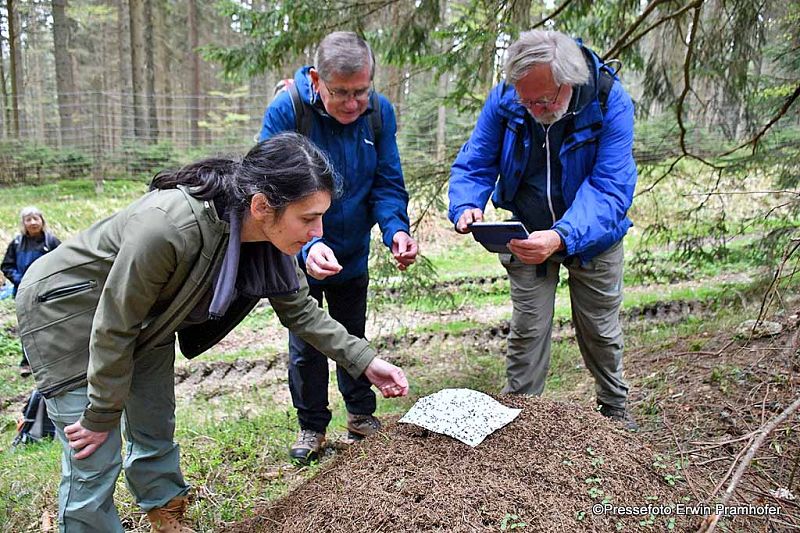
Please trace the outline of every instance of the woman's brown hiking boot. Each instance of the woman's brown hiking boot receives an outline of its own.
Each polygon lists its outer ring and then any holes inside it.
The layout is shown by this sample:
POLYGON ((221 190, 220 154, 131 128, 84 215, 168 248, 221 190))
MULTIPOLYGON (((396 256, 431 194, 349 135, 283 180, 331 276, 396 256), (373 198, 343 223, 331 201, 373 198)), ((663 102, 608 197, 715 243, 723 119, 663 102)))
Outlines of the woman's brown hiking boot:
POLYGON ((162 507, 153 509, 146 513, 151 524, 151 533, 196 533, 192 529, 181 523, 188 504, 188 498, 185 496, 177 496, 162 507))

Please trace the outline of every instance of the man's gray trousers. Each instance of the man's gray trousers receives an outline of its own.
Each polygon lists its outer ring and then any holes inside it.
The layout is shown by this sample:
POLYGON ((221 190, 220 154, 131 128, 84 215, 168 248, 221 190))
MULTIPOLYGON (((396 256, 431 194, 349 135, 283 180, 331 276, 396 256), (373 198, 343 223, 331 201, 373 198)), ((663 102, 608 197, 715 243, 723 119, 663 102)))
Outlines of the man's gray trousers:
POLYGON ((612 407, 625 409, 629 385, 622 378, 623 337, 619 316, 622 300, 623 276, 623 247, 622 240, 583 266, 576 260, 563 263, 551 258, 542 265, 526 265, 510 254, 500 254, 501 262, 508 272, 513 310, 507 350, 507 385, 502 392, 539 395, 543 392, 550 361, 552 329, 556 288, 559 281, 559 270, 562 265, 567 269, 573 323, 577 340, 585 365, 594 377, 597 401, 612 407))

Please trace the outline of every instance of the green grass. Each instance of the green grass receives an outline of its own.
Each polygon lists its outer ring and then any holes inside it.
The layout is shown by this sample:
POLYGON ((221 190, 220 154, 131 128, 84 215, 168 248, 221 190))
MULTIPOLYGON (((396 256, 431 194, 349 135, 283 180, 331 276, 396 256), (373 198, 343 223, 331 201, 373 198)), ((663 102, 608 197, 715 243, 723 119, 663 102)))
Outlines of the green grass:
POLYGON ((0 435, 0 531, 11 533, 27 531, 39 531, 39 519, 46 508, 54 518, 57 505, 57 487, 60 476, 60 446, 51 441, 29 445, 12 451, 9 446, 16 431, 3 430, 0 435))
POLYGON ((435 256, 430 258, 441 280, 448 280, 469 277, 501 275, 505 275, 505 270, 499 262, 497 254, 488 252, 469 235, 464 235, 457 239, 452 245, 435 256))
MULTIPOLYGON (((23 378, 19 376, 19 365, 22 353, 21 345, 15 333, 16 327, 15 309, 13 299, 0 300, 0 400, 18 397, 30 392, 33 387, 33 382, 31 378, 23 378)), ((14 413, 14 419, 7 416, 0 417, 0 425, 6 425, 13 422, 18 413, 14 413)))
POLYGON ((20 209, 28 205, 35 205, 42 211, 50 229, 58 237, 63 240, 86 228, 95 222, 121 209, 146 192, 146 184, 141 181, 129 180, 111 180, 104 183, 103 192, 99 194, 95 193, 94 182, 90 180, 69 180, 38 186, 26 186, 3 188, 4 200, 0 208, 0 242, 8 242, 18 231, 20 209))

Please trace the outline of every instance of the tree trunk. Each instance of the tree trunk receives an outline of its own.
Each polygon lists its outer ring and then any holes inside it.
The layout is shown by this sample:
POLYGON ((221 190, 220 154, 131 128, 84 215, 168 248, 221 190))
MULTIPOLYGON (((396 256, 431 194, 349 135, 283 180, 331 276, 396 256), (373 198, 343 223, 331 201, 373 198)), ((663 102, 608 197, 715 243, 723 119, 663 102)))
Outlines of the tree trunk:
MULTIPOLYGON (((448 85, 448 72, 439 72, 439 79, 438 96, 440 103, 438 107, 437 118, 436 143, 436 157, 439 162, 444 162, 446 155, 446 107, 444 104, 444 99, 447 95, 448 85)), ((447 18, 447 0, 440 0, 440 20, 446 24, 447 18)))
POLYGON ((516 39, 519 35, 520 30, 524 31, 530 28, 530 20, 531 0, 516 0, 512 3, 510 17, 514 34, 512 39, 516 39))
POLYGON ((200 73, 200 61, 197 49, 199 44, 198 33, 198 21, 197 4, 196 0, 188 0, 188 20, 189 42, 189 55, 190 77, 191 83, 189 104, 190 112, 190 121, 191 145, 195 147, 200 144, 199 117, 200 73))
POLYGON ((54 50, 57 96, 60 125, 60 145, 72 144, 73 128, 72 116, 75 87, 69 48, 69 22, 66 14, 67 0, 52 0, 54 50))
POLYGON ((173 111, 172 94, 172 83, 174 72, 179 72, 177 67, 173 72, 173 66, 168 48, 168 37, 166 29, 167 19, 167 12, 164 2, 156 2, 153 6, 153 12, 154 52, 155 61, 154 65, 156 96, 156 108, 159 112, 160 120, 157 129, 162 139, 176 141, 173 111))
POLYGON ((480 94, 486 93, 495 83, 495 66, 497 59, 497 50, 496 46, 497 32, 497 25, 496 21, 491 21, 486 32, 487 38, 481 48, 480 63, 478 69, 478 79, 484 83, 480 88, 480 94))
POLYGON ((119 46, 118 50, 119 58, 120 128, 121 143, 123 143, 134 136, 133 117, 131 110, 133 105, 132 68, 132 63, 130 21, 130 15, 125 0, 117 0, 117 31, 119 46))
POLYGON ((14 137, 19 139, 20 133, 20 118, 19 107, 21 96, 20 85, 21 87, 20 72, 21 66, 20 61, 19 38, 18 40, 15 6, 14 0, 7 0, 8 25, 9 39, 10 73, 11 105, 11 132, 14 137))
POLYGON ((3 44, 4 38, 0 34, 0 98, 2 98, 2 105, 3 111, 0 115, 0 119, 2 119, 2 127, 0 127, 0 132, 3 138, 7 137, 9 133, 9 125, 11 120, 10 105, 8 96, 7 86, 5 58, 5 54, 3 44))
POLYGON ((145 78, 147 109, 147 121, 149 138, 149 142, 156 143, 159 136, 158 127, 157 108, 155 98, 155 80, 154 41, 152 0, 145 0, 145 78))
POLYGON ((133 96, 134 126, 134 134, 137 139, 142 139, 148 136, 146 117, 145 86, 146 71, 145 64, 146 60, 145 45, 145 0, 130 0, 129 4, 130 16, 131 58, 131 65, 133 96))
MULTIPOLYGON (((45 85, 43 80, 45 69, 42 60, 39 29, 37 25, 39 20, 34 13, 29 13, 26 22, 26 53, 24 58, 23 71, 29 73, 26 80, 27 89, 25 101, 28 107, 24 111, 23 116, 28 118, 25 131, 26 137, 38 143, 58 143, 58 134, 56 133, 53 139, 48 139, 45 115, 45 85)), ((21 23, 18 27, 22 27, 21 23)))

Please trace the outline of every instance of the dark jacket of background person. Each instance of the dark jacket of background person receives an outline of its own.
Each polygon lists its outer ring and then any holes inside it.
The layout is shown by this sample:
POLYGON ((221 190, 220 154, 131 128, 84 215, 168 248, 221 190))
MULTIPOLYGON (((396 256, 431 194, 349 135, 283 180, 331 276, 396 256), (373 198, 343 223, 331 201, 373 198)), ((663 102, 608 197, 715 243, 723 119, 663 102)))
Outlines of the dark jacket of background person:
MULTIPOLYGON (((564 138, 558 155, 562 166, 561 183, 566 212, 551 227, 560 234, 566 248, 565 255, 577 255, 583 264, 608 249, 623 237, 632 224, 626 214, 630 208, 637 179, 637 170, 632 152, 633 136, 633 103, 619 82, 615 79, 607 101, 607 110, 603 114, 598 97, 599 58, 592 52, 581 46, 590 70, 590 83, 582 88, 571 117, 574 127, 564 138)), ((452 168, 449 189, 449 219, 455 223, 464 211, 471 208, 484 209, 491 194, 494 206, 514 211, 516 194, 525 173, 532 147, 533 137, 525 108, 517 102, 518 95, 512 85, 502 82, 490 92, 470 139, 463 146, 452 168)), ((535 161, 543 166, 545 161, 535 161)))
POLYGON ((248 244, 265 245, 251 256, 264 276, 252 287, 237 287, 237 297, 220 320, 191 321, 191 315, 209 295, 215 271, 219 268, 226 250, 230 226, 218 216, 213 202, 196 199, 183 187, 150 192, 124 210, 90 227, 33 265, 22 282, 17 299, 19 333, 39 389, 47 398, 88 384, 89 403, 80 421, 82 426, 93 431, 105 431, 117 426, 129 388, 136 355, 171 341, 176 330, 182 353, 192 358, 215 344, 246 316, 262 296, 267 296, 282 324, 324 352, 355 376, 360 376, 376 355, 364 340, 350 336, 309 297, 305 276, 299 271, 295 258, 281 253, 271 243, 243 243, 248 244))
POLYGON ((4 275, 14 286, 13 294, 15 297, 22 278, 32 263, 42 256, 58 247, 62 243, 50 232, 46 230, 37 237, 32 237, 22 234, 17 235, 8 246, 2 262, 2 271, 4 275))
MULTIPOLYGON (((308 72, 311 67, 305 66, 295 73, 294 83, 303 101, 311 104, 313 117, 310 138, 331 160, 343 183, 343 195, 335 200, 323 218, 324 236, 320 239, 314 239, 303 248, 302 256, 305 261, 309 249, 320 240, 331 248, 342 267, 342 271, 323 280, 309 279, 312 284, 335 284, 361 276, 367 272, 371 229, 377 221, 381 230, 383 243, 391 249, 393 237, 399 230, 410 234, 407 210, 408 196, 404 183, 399 154, 396 142, 396 118, 391 104, 383 95, 379 95, 380 109, 367 108, 366 112, 351 124, 342 125, 326 113, 310 82, 308 72), (369 113, 381 112, 382 126, 380 138, 375 140, 369 124, 369 113)), ((296 126, 294 108, 288 91, 282 91, 266 110, 259 139, 263 141, 282 131, 294 131, 296 126)))

